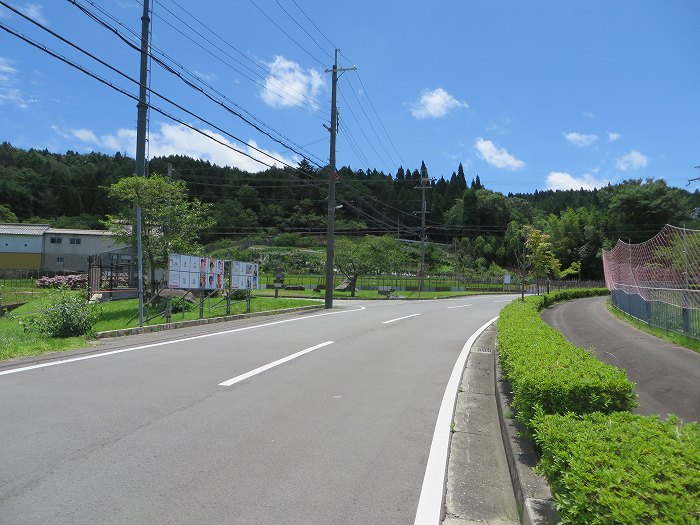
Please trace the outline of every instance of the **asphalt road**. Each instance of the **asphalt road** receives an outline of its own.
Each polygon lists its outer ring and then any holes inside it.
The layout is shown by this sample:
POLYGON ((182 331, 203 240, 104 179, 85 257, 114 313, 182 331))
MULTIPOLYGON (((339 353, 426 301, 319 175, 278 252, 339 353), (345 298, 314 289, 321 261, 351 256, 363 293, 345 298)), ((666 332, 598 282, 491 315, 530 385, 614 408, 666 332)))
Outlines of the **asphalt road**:
POLYGON ((636 412, 647 415, 657 414, 665 418, 669 414, 674 414, 687 422, 700 420, 700 354, 655 337, 639 330, 613 316, 607 309, 606 297, 596 297, 557 304, 542 312, 542 318, 576 345, 583 348, 591 348, 595 355, 604 362, 625 369, 629 379, 636 384, 639 406, 636 412))
POLYGON ((107 343, 100 352, 82 355, 83 359, 18 371, 0 370, 0 522, 7 524, 207 523, 254 524, 411 524, 414 519, 436 420, 445 387, 464 343, 476 329, 495 316, 513 296, 480 296, 455 300, 351 302, 331 312, 249 320, 129 338, 107 343), (297 357, 254 375, 239 376, 305 351, 297 357))

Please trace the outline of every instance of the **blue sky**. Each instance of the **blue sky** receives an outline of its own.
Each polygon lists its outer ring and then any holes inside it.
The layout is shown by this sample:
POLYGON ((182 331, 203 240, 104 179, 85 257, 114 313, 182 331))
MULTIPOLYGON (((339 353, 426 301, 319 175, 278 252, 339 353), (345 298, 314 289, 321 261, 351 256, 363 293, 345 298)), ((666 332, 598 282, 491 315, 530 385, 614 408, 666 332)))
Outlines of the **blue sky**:
MULTIPOLYGON (((333 47, 341 48, 340 67, 358 66, 358 72, 344 72, 339 82, 340 129, 336 162, 358 169, 374 168, 394 175, 399 165, 416 170, 424 160, 432 177, 449 176, 463 163, 468 180, 478 175, 487 187, 504 193, 599 186, 632 178, 663 178, 677 187, 700 175, 693 167, 700 164, 700 29, 700 4, 697 0, 467 1, 404 2, 292 0, 240 0, 234 3, 209 0, 152 0, 154 51, 177 63, 175 69, 205 83, 212 97, 259 124, 297 152, 285 148, 187 85, 157 64, 152 64, 151 88, 183 106, 208 124, 154 96, 150 102, 191 126, 266 162, 298 163, 300 151, 319 164, 327 163, 331 83, 325 69, 332 66, 333 47)), ((135 154, 136 102, 0 30, 0 139, 22 148, 135 154)), ((9 4, 133 78, 138 78, 139 54, 67 0, 11 0, 9 4)), ((150 116, 149 155, 182 154, 256 171, 266 167, 153 111, 150 116)), ((0 5, 0 23, 43 44, 136 95, 138 87, 0 5)), ((139 33, 142 2, 135 0, 74 0, 130 37, 139 33)))

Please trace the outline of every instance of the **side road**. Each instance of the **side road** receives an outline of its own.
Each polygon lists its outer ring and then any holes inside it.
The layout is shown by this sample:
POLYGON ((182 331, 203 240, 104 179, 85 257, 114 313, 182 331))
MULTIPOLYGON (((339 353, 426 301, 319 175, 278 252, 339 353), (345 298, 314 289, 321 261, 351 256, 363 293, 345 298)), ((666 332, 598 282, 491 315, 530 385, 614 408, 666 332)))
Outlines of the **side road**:
POLYGON ((685 422, 700 421, 700 354, 660 339, 641 331, 618 319, 607 310, 606 297, 596 297, 555 304, 542 313, 542 319, 579 347, 591 349, 597 358, 609 364, 625 369, 628 378, 636 384, 636 391, 639 395, 638 413, 645 415, 657 414, 664 418, 669 414, 675 414, 685 422))

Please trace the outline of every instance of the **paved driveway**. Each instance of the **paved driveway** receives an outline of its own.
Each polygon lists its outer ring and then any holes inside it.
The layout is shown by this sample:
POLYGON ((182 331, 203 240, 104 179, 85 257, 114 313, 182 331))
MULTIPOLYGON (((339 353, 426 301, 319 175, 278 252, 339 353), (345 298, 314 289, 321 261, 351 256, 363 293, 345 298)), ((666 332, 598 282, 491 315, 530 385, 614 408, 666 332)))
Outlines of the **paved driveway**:
POLYGON ((664 417, 669 414, 675 414, 685 421, 700 421, 700 354, 647 334, 618 319, 607 310, 606 297, 595 297, 562 303, 552 306, 542 313, 543 320, 563 334, 575 345, 591 349, 598 358, 605 362, 625 369, 629 379, 635 383, 639 399, 638 414, 658 414, 664 417))

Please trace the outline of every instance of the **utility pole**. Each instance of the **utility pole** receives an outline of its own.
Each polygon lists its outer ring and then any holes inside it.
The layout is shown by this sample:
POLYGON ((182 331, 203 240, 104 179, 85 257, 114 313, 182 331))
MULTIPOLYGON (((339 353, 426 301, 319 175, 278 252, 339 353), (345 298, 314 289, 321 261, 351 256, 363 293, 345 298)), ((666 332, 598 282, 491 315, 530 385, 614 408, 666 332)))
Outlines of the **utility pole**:
POLYGON ((352 68, 338 68, 338 54, 340 50, 336 48, 334 64, 332 69, 326 69, 326 73, 332 72, 332 88, 331 117, 330 128, 324 125, 330 132, 330 150, 329 181, 327 239, 326 275, 325 298, 325 308, 330 310, 333 306, 334 268, 334 224, 336 193, 335 195, 336 172, 336 140, 338 124, 337 121, 337 88, 338 72, 353 71, 357 69, 354 65, 352 68))
MULTIPOLYGON (((148 72, 149 37, 150 20, 149 15, 149 0, 144 0, 142 22, 140 73, 139 101, 137 105, 138 114, 137 127, 136 156, 136 176, 145 177, 146 124, 147 120, 147 94, 148 72)), ((141 328, 144 322, 143 315, 144 298, 143 277, 142 217, 140 205, 136 201, 135 206, 135 214, 137 245, 137 269, 139 325, 141 328)))
MULTIPOLYGON (((693 182, 700 181, 700 177, 695 177, 697 178, 693 178, 689 179, 687 186, 688 186, 693 182)), ((700 165, 696 166, 693 167, 696 169, 700 169, 700 165)))
POLYGON ((422 292, 424 287, 425 259, 426 224, 426 220, 425 216, 427 211, 426 206, 425 191, 431 188, 427 185, 429 181, 427 169, 423 170, 425 166, 423 162, 421 171, 420 186, 413 188, 421 190, 422 207, 421 214, 421 231, 420 235, 421 247, 421 252, 419 276, 419 292, 422 292))

